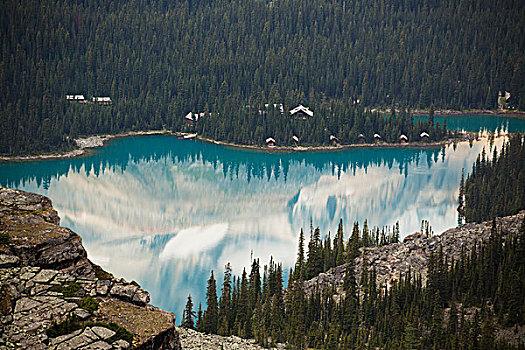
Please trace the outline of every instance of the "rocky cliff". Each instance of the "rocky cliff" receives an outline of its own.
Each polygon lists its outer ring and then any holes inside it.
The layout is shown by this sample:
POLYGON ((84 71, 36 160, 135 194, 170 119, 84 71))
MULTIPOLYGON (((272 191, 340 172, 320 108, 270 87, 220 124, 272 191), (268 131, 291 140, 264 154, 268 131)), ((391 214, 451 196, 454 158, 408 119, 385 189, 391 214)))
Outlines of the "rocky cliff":
MULTIPOLYGON (((420 233, 415 233, 406 237, 402 242, 379 247, 361 248, 361 254, 356 260, 355 274, 358 282, 364 265, 370 272, 375 267, 377 275, 377 285, 390 287, 393 281, 405 276, 409 269, 416 274, 421 274, 423 284, 426 284, 427 270, 427 263, 431 252, 437 253, 441 246, 445 255, 449 260, 459 260, 463 248, 468 253, 475 243, 481 243, 489 238, 492 225, 491 221, 479 224, 471 223, 455 228, 450 229, 439 235, 428 237, 420 233)), ((342 287, 347 266, 346 264, 331 269, 304 283, 307 293, 325 288, 336 287, 336 296, 342 294, 342 287)), ((521 223, 525 214, 525 210, 515 215, 497 219, 497 225, 502 231, 503 239, 508 235, 517 234, 521 223)))
POLYGON ((0 349, 181 349, 178 332, 175 327, 175 319, 173 314, 151 306, 149 294, 136 283, 116 278, 90 261, 78 235, 70 230, 59 226, 59 218, 49 199, 39 195, 0 187, 0 349))

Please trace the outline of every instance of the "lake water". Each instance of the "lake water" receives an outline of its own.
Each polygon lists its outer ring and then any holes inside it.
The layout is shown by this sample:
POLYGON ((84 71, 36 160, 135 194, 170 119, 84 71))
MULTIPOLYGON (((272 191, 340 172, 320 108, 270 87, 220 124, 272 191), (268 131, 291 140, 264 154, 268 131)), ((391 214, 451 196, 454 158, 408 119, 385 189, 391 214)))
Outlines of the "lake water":
MULTIPOLYGON (((0 163, 0 185, 43 194, 50 197, 61 218, 61 224, 80 234, 91 259, 119 277, 137 281, 151 293, 153 304, 175 312, 180 319, 188 293, 192 294, 195 303, 204 302, 204 291, 210 270, 214 270, 220 285, 224 265, 229 261, 238 275, 249 264, 251 256, 261 258, 261 263, 266 264, 271 256, 282 262, 285 272, 294 264, 298 236, 301 226, 309 232, 310 219, 325 234, 336 231, 339 218, 344 220, 346 235, 350 232, 354 220, 380 226, 392 225, 399 220, 402 236, 418 230, 422 219, 429 220, 435 232, 439 233, 457 224, 456 202, 462 167, 468 172, 483 147, 490 151, 487 139, 434 149, 383 148, 379 149, 353 149, 337 152, 285 153, 271 153, 233 149, 193 140, 182 140, 168 136, 149 136, 113 140, 87 157, 63 160, 0 163)), ((477 130, 485 124, 494 129, 502 124, 510 131, 525 131, 525 120, 484 117, 476 124, 469 118, 469 126, 458 125, 469 130, 477 130)), ((504 138, 497 138, 494 146, 501 146, 504 138)), ((447 123, 451 126, 454 118, 448 118, 447 123)))

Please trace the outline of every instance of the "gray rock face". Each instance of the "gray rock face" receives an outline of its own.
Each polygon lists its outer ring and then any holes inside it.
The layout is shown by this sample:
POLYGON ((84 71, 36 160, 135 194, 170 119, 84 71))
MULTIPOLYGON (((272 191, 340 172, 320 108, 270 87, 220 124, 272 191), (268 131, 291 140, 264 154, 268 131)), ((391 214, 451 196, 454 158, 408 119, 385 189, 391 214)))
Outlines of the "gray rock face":
POLYGON ((117 297, 124 300, 132 302, 138 305, 145 305, 149 303, 150 297, 148 292, 133 284, 129 284, 121 279, 119 282, 113 283, 109 293, 112 296, 117 297))
POLYGON ((122 339, 117 341, 112 344, 113 345, 113 349, 120 349, 125 350, 123 349, 128 349, 130 348, 130 344, 122 339))
POLYGON ((4 268, 16 266, 19 264, 20 260, 17 256, 12 255, 0 254, 0 268, 4 268))
POLYGON ((107 339, 115 335, 115 332, 109 329, 102 327, 101 327, 95 326, 97 327, 93 327, 92 330, 100 339, 107 339))
POLYGON ((180 349, 179 337, 174 328, 174 315, 148 305, 150 299, 149 294, 136 283, 114 278, 97 267, 102 279, 97 278, 95 266, 87 259, 80 237, 69 229, 58 226, 59 218, 46 197, 26 192, 7 189, 0 186, 0 232, 9 235, 9 243, 0 245, 0 349, 127 349, 131 348, 158 349, 180 349), (102 326, 88 327, 54 338, 49 339, 45 331, 54 324, 62 322, 68 319, 108 323, 115 322, 134 334, 133 345, 122 339, 114 342, 115 331, 102 326), (82 297, 92 297, 87 302, 93 307, 93 300, 106 306, 93 312, 80 308, 82 297))

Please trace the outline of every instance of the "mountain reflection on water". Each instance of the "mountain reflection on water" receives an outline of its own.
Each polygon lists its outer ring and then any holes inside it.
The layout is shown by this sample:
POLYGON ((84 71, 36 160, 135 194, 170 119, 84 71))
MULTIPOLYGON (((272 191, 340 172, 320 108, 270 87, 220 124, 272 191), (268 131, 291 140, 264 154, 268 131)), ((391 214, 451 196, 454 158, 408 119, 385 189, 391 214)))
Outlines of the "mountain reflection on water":
MULTIPOLYGON (((354 220, 380 226, 392 225, 398 220, 403 235, 417 231, 423 218, 429 221, 437 233, 457 224, 456 202, 461 169, 468 171, 484 146, 490 152, 486 139, 475 143, 471 147, 466 143, 433 149, 384 148, 354 149, 339 152, 283 153, 269 153, 232 149, 212 144, 166 136, 149 136, 113 140, 105 147, 88 156, 74 159, 0 164, 0 185, 40 193, 50 197, 62 220, 61 224, 80 234, 91 259, 116 275, 138 282, 152 294, 152 303, 181 315, 187 295, 191 293, 196 305, 204 300, 206 281, 212 268, 216 273, 218 281, 222 280, 223 266, 230 260, 237 275, 250 263, 250 256, 259 257, 264 265, 271 257, 283 263, 285 272, 294 264, 298 234, 302 226, 308 231, 310 220, 325 233, 336 231, 340 217, 345 221, 345 233, 349 233, 354 220)), ((494 143, 500 148, 501 138, 494 143)))

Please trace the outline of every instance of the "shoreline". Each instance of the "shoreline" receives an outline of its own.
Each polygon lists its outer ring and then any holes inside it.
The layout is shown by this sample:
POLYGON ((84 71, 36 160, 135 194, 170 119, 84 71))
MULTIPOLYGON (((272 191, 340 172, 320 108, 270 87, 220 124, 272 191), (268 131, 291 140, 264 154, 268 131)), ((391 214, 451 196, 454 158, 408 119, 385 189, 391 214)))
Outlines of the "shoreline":
MULTIPOLYGON (((469 111, 447 110, 434 110, 434 116, 445 117, 450 117, 470 115, 475 116, 488 115, 498 117, 503 117, 521 119, 525 119, 525 111, 510 111, 488 110, 473 110, 469 111)), ((414 110, 410 112, 415 116, 429 116, 429 110, 414 110)))
MULTIPOLYGON (((420 143, 421 142, 401 143, 382 143, 348 144, 333 146, 300 146, 296 147, 286 146, 277 146, 273 147, 250 145, 237 144, 220 141, 198 136, 194 138, 201 142, 212 143, 220 146, 244 150, 271 153, 315 152, 328 152, 341 151, 349 149, 397 148, 420 149, 436 148, 441 147, 457 142, 469 141, 468 133, 457 139, 450 139, 438 142, 420 143)), ((77 158, 91 154, 96 148, 100 148, 105 146, 107 142, 116 139, 129 137, 161 135, 172 136, 182 136, 189 133, 177 132, 172 132, 167 131, 153 131, 133 132, 111 135, 95 135, 83 138, 75 139, 75 143, 80 147, 65 153, 53 154, 44 154, 29 156, 16 156, 12 157, 0 156, 0 162, 17 162, 77 158)))
POLYGON ((384 148, 414 148, 419 149, 436 148, 446 146, 455 142, 469 141, 468 135, 471 133, 468 133, 457 139, 450 139, 438 142, 422 143, 416 142, 401 144, 403 143, 384 143, 349 144, 333 146, 308 146, 304 147, 278 146, 273 147, 235 144, 206 138, 198 136, 196 139, 202 142, 212 143, 221 146, 238 149, 269 153, 282 153, 305 152, 317 152, 340 151, 350 149, 355 149, 359 148, 363 149, 384 148))
MULTIPOLYGON (((467 132, 458 139, 450 139, 438 142, 423 143, 419 142, 410 142, 405 144, 397 143, 383 143, 349 144, 333 146, 300 146, 296 147, 288 146, 277 146, 273 147, 237 144, 215 140, 200 136, 195 137, 198 141, 216 144, 221 146, 239 149, 271 153, 312 152, 338 151, 357 148, 418 148, 422 149, 442 147, 457 142, 468 141, 471 132, 467 132)), ((108 142, 114 139, 138 136, 164 135, 173 136, 180 136, 190 134, 183 132, 177 132, 166 130, 152 130, 148 131, 133 131, 119 134, 109 135, 94 135, 75 139, 78 148, 72 150, 64 153, 59 153, 41 154, 25 156, 0 156, 0 162, 10 162, 76 158, 88 155, 93 152, 95 148, 103 147, 108 142)), ((446 110, 436 110, 433 115, 441 117, 450 117, 470 115, 488 115, 496 117, 505 117, 525 120, 525 111, 519 111, 472 110, 470 111, 446 110)), ((414 110, 410 113, 415 116, 424 116, 429 114, 429 110, 414 110)))
POLYGON ((178 136, 184 133, 173 132, 166 130, 156 130, 154 131, 143 131, 129 132, 120 134, 108 135, 94 135, 77 139, 74 140, 79 147, 68 152, 62 153, 41 154, 28 156, 0 156, 0 162, 10 162, 43 160, 76 158, 87 155, 93 152, 94 149, 104 147, 106 143, 112 140, 121 138, 139 136, 164 135, 178 136))

